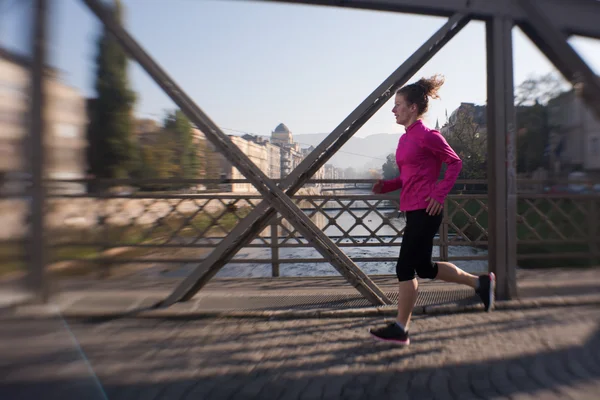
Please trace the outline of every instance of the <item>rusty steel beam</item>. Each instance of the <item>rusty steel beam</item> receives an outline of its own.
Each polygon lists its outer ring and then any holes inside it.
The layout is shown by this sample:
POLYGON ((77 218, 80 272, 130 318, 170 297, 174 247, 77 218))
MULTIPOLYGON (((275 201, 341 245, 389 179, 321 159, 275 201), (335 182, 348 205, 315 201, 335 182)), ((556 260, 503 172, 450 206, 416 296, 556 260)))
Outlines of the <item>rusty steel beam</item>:
MULTIPOLYGON (((402 86, 469 22, 469 16, 458 14, 449 19, 447 23, 443 26, 361 103, 320 145, 307 156, 295 170, 281 182, 281 186, 289 196, 294 195, 311 176, 335 154, 353 135, 367 121, 383 106, 390 97, 394 95, 395 90, 402 86)), ((270 220, 276 216, 276 211, 265 202, 261 202, 249 215, 236 226, 233 230, 213 251, 206 260, 199 265, 174 291, 162 304, 169 305, 175 302, 188 300, 204 286, 245 245, 267 226, 270 220)))
MULTIPOLYGON (((553 24, 546 11, 535 2, 528 0, 520 0, 521 5, 528 15, 529 22, 520 27, 523 31, 557 68, 568 81, 572 83, 576 91, 600 120, 600 79, 568 42, 563 34, 553 24)), ((600 25, 600 13, 596 17, 598 27, 600 25)))
POLYGON ((27 285, 33 292, 37 301, 46 302, 49 296, 49 289, 48 276, 46 272, 47 254, 47 249, 44 229, 45 223, 44 213, 46 198, 46 192, 44 182, 44 172, 45 156, 44 147, 46 127, 44 120, 46 98, 44 83, 44 72, 47 55, 47 45, 46 41, 48 16, 48 0, 35 0, 33 9, 34 21, 33 25, 32 45, 33 53, 31 69, 31 82, 30 125, 28 153, 29 167, 31 171, 32 181, 31 189, 29 239, 28 247, 28 274, 27 285))
POLYGON ((488 269, 496 274, 497 280, 496 295, 501 300, 508 300, 516 297, 516 239, 517 196, 516 167, 516 114, 514 104, 513 62, 512 35, 513 21, 508 18, 497 17, 486 23, 488 123, 488 201, 489 205, 488 228, 488 269))
POLYGON ((98 0, 82 0, 114 36, 129 55, 136 60, 194 124, 199 128, 212 143, 256 188, 263 197, 263 202, 268 202, 306 238, 311 241, 317 251, 354 287, 367 299, 374 305, 391 304, 391 300, 384 293, 342 250, 331 241, 289 197, 248 158, 192 100, 144 50, 113 17, 104 4, 98 0))
MULTIPOLYGON (((528 15, 521 7, 518 0, 242 0, 240 1, 250 1, 277 2, 329 6, 385 11, 424 15, 448 17, 457 13, 470 14, 473 19, 488 20, 495 17, 504 17, 509 18, 520 24, 528 21, 528 15)), ((600 39, 600 25, 598 21, 600 13, 600 1, 592 0, 536 0, 537 5, 545 11, 552 24, 565 34, 570 35, 578 35, 600 39)))

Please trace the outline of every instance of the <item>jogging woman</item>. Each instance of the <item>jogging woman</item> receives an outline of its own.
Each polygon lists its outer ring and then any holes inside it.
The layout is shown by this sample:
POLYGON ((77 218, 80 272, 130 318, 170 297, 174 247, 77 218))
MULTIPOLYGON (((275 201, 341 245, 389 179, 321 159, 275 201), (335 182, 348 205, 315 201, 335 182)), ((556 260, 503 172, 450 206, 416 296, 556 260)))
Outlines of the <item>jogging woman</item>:
POLYGON ((473 288, 480 297, 487 312, 494 308, 495 278, 494 273, 478 276, 470 274, 447 262, 432 262, 433 239, 440 227, 443 216, 442 209, 446 197, 454 185, 462 167, 462 162, 440 133, 427 127, 421 119, 428 109, 429 98, 439 98, 438 91, 444 82, 443 77, 435 76, 403 87, 396 92, 393 111, 397 123, 404 126, 406 131, 400 138, 396 152, 396 160, 400 174, 396 179, 378 181, 373 188, 373 193, 385 193, 401 189, 400 202, 400 210, 406 214, 406 224, 396 269, 396 273, 399 283, 398 310, 396 321, 380 328, 370 330, 371 335, 379 339, 408 345, 410 341, 408 332, 412 312, 418 296, 418 284, 415 273, 419 278, 440 280, 467 285, 473 288), (448 166, 443 180, 437 183, 443 162, 448 166))

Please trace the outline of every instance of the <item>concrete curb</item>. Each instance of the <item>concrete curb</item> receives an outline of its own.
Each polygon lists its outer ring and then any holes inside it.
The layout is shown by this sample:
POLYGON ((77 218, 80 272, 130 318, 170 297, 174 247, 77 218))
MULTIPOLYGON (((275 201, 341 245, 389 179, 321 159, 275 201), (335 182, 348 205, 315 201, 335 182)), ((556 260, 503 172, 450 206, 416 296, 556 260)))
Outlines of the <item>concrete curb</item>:
MULTIPOLYGON (((377 317, 396 317, 396 306, 371 307, 347 309, 271 310, 194 310, 176 305, 165 309, 139 309, 123 311, 104 309, 72 310, 60 310, 60 314, 65 318, 105 321, 123 318, 168 319, 186 320, 216 318, 281 320, 286 319, 354 318, 377 317)), ((595 295, 551 297, 496 302, 496 310, 502 311, 536 309, 540 308, 600 305, 600 294, 595 295)), ((479 304, 474 305, 449 304, 418 307, 414 309, 413 315, 447 315, 483 311, 483 306, 479 304)), ((56 315, 57 307, 52 305, 46 306, 27 306, 15 307, 10 314, 16 318, 43 318, 52 315, 56 315)))

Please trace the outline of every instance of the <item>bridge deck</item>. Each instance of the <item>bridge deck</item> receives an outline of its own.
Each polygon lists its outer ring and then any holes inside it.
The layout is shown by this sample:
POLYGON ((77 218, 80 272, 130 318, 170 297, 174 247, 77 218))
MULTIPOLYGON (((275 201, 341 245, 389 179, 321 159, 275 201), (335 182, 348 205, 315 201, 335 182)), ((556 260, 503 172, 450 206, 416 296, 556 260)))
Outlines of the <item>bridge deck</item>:
MULTIPOLYGON (((215 313, 235 311, 263 312, 344 310, 353 309, 374 310, 366 299, 340 277, 282 277, 278 278, 215 278, 190 301, 177 304, 163 311, 177 313, 215 313)), ((68 315, 108 315, 146 308, 165 298, 179 282, 179 279, 121 278, 103 280, 89 279, 62 280, 57 286, 57 294, 51 301, 68 315)), ((558 270, 518 271, 519 300, 575 296, 600 296, 600 268, 581 270, 562 269, 558 270)), ((417 307, 442 306, 470 307, 480 303, 472 289, 459 285, 437 282, 421 281, 417 307)), ((389 275, 372 276, 375 283, 393 300, 397 299, 396 277, 389 275)))

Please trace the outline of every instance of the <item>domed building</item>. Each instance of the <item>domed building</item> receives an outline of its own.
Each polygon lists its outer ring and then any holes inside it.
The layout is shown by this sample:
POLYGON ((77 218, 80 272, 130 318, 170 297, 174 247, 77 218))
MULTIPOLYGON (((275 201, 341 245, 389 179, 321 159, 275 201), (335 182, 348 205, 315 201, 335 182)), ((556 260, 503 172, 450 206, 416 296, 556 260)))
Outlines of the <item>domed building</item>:
POLYGON ((292 134, 289 128, 284 123, 280 123, 271 134, 271 142, 275 145, 281 148, 281 171, 280 176, 282 178, 286 176, 294 169, 298 166, 302 159, 301 150, 299 144, 294 142, 292 134))
POLYGON ((271 134, 271 139, 272 143, 277 144, 286 145, 290 145, 293 143, 293 139, 292 134, 288 127, 284 123, 280 123, 271 134))

